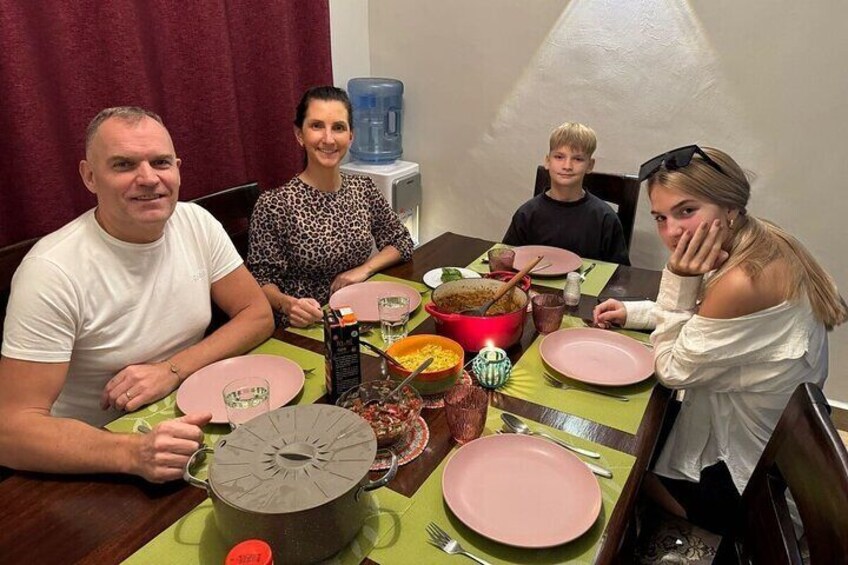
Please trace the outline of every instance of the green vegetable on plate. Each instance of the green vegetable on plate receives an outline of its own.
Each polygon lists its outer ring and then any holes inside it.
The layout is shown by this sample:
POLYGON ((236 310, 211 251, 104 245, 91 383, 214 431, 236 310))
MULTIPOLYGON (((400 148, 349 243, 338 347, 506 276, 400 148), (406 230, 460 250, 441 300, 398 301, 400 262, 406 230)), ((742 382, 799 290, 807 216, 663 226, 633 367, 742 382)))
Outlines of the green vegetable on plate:
POLYGON ((454 268, 442 268, 441 279, 443 283, 462 279, 464 278, 462 274, 458 269, 454 268))

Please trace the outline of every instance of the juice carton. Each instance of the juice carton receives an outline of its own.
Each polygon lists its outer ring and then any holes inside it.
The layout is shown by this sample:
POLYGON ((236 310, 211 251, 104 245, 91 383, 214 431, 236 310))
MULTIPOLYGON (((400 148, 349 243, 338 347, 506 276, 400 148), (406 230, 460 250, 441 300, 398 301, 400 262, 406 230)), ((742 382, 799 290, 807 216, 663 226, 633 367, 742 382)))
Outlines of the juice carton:
POLYGON ((333 403, 345 392, 361 383, 361 376, 359 342, 359 328, 357 320, 351 308, 346 307, 335 309, 331 308, 324 312, 324 332, 326 371, 326 385, 330 399, 333 403))

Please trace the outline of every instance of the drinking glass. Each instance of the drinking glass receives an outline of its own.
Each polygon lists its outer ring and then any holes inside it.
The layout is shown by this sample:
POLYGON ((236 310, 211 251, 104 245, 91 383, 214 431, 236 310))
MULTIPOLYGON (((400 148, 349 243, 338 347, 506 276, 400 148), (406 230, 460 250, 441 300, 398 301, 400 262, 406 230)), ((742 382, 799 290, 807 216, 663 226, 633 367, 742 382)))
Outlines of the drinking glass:
POLYGON ((378 308, 381 330, 381 337, 384 342, 389 345, 407 336, 408 332, 409 309, 410 303, 409 298, 405 296, 387 296, 378 299, 378 308))
POLYGON ((460 444, 464 444, 481 436, 485 425, 488 405, 488 393, 480 387, 471 385, 459 384, 448 391, 444 397, 446 415, 451 436, 460 444))
POLYGON ((270 386, 267 380, 259 377, 249 377, 235 380, 226 385, 223 391, 224 402, 226 406, 227 415, 231 428, 235 429, 253 418, 269 411, 270 407, 270 386))
POLYGON ((495 248, 488 251, 489 267, 491 272, 500 271, 509 271, 513 269, 515 253, 512 249, 506 248, 495 248))
POLYGON ((546 334, 559 330, 565 310, 566 302, 562 295, 558 293, 540 293, 532 298, 532 315, 535 328, 541 334, 546 334))

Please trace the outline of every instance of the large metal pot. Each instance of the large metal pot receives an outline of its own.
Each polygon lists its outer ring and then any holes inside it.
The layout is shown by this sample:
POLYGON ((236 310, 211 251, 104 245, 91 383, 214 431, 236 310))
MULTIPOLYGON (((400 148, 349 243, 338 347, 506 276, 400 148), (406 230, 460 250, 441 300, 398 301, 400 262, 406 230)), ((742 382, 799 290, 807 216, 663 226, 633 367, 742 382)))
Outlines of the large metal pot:
POLYGON ((216 522, 221 534, 230 545, 252 538, 262 539, 270 544, 276 560, 287 563, 312 563, 328 558, 350 543, 362 526, 371 506, 367 493, 388 483, 397 473, 397 460, 393 453, 391 467, 379 480, 367 482, 368 473, 377 451, 376 437, 369 424, 351 411, 331 405, 304 405, 278 409, 253 419, 218 441, 214 448, 204 447, 195 452, 187 463, 183 478, 192 485, 206 490, 212 500, 216 522), (214 452, 207 481, 200 480, 191 473, 199 454, 214 452))
POLYGON ((441 285, 433 291, 432 302, 425 306, 426 311, 434 318, 437 333, 459 342, 466 351, 478 351, 490 343, 495 346, 506 349, 520 340, 523 332, 528 300, 527 292, 521 288, 511 289, 512 301, 516 306, 512 311, 494 316, 473 316, 456 313, 449 313, 439 308, 445 299, 455 295, 487 289, 497 291, 504 283, 497 280, 485 279, 465 279, 448 282, 441 285))

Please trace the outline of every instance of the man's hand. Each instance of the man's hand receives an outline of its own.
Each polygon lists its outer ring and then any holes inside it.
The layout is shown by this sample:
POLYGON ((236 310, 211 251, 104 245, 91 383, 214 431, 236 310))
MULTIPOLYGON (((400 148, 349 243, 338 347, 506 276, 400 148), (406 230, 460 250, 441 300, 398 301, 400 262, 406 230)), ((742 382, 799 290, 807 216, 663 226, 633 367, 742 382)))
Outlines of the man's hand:
POLYGON ((159 483, 182 478, 185 466, 191 456, 203 442, 203 432, 201 427, 209 423, 212 417, 210 413, 200 414, 194 413, 158 424, 147 434, 140 436, 140 441, 133 457, 132 473, 138 475, 151 482, 159 483))
POLYGON ((359 266, 344 272, 337 275, 332 282, 331 287, 331 293, 332 293, 346 286, 367 280, 371 273, 369 269, 363 265, 359 266))
POLYGON ((320 304, 313 298, 292 299, 288 312, 289 320, 292 326, 297 327, 306 327, 314 323, 322 320, 323 314, 320 304))
POLYGON ((105 410, 111 407, 126 411, 133 411, 145 405, 165 397, 179 385, 179 377, 171 372, 168 363, 159 363, 155 364, 147 364, 131 365, 125 368, 115 375, 106 385, 101 396, 101 408, 105 410))
POLYGON ((729 254, 721 248, 729 230, 723 227, 720 220, 715 220, 711 223, 702 222, 695 232, 684 232, 678 241, 674 251, 668 261, 667 268, 673 273, 679 276, 693 276, 702 275, 720 267, 728 259, 729 254))
POLYGON ((627 312, 623 303, 614 299, 608 299, 594 308, 593 313, 593 321, 596 326, 603 329, 608 329, 612 326, 623 326, 626 322, 627 316, 627 312))

